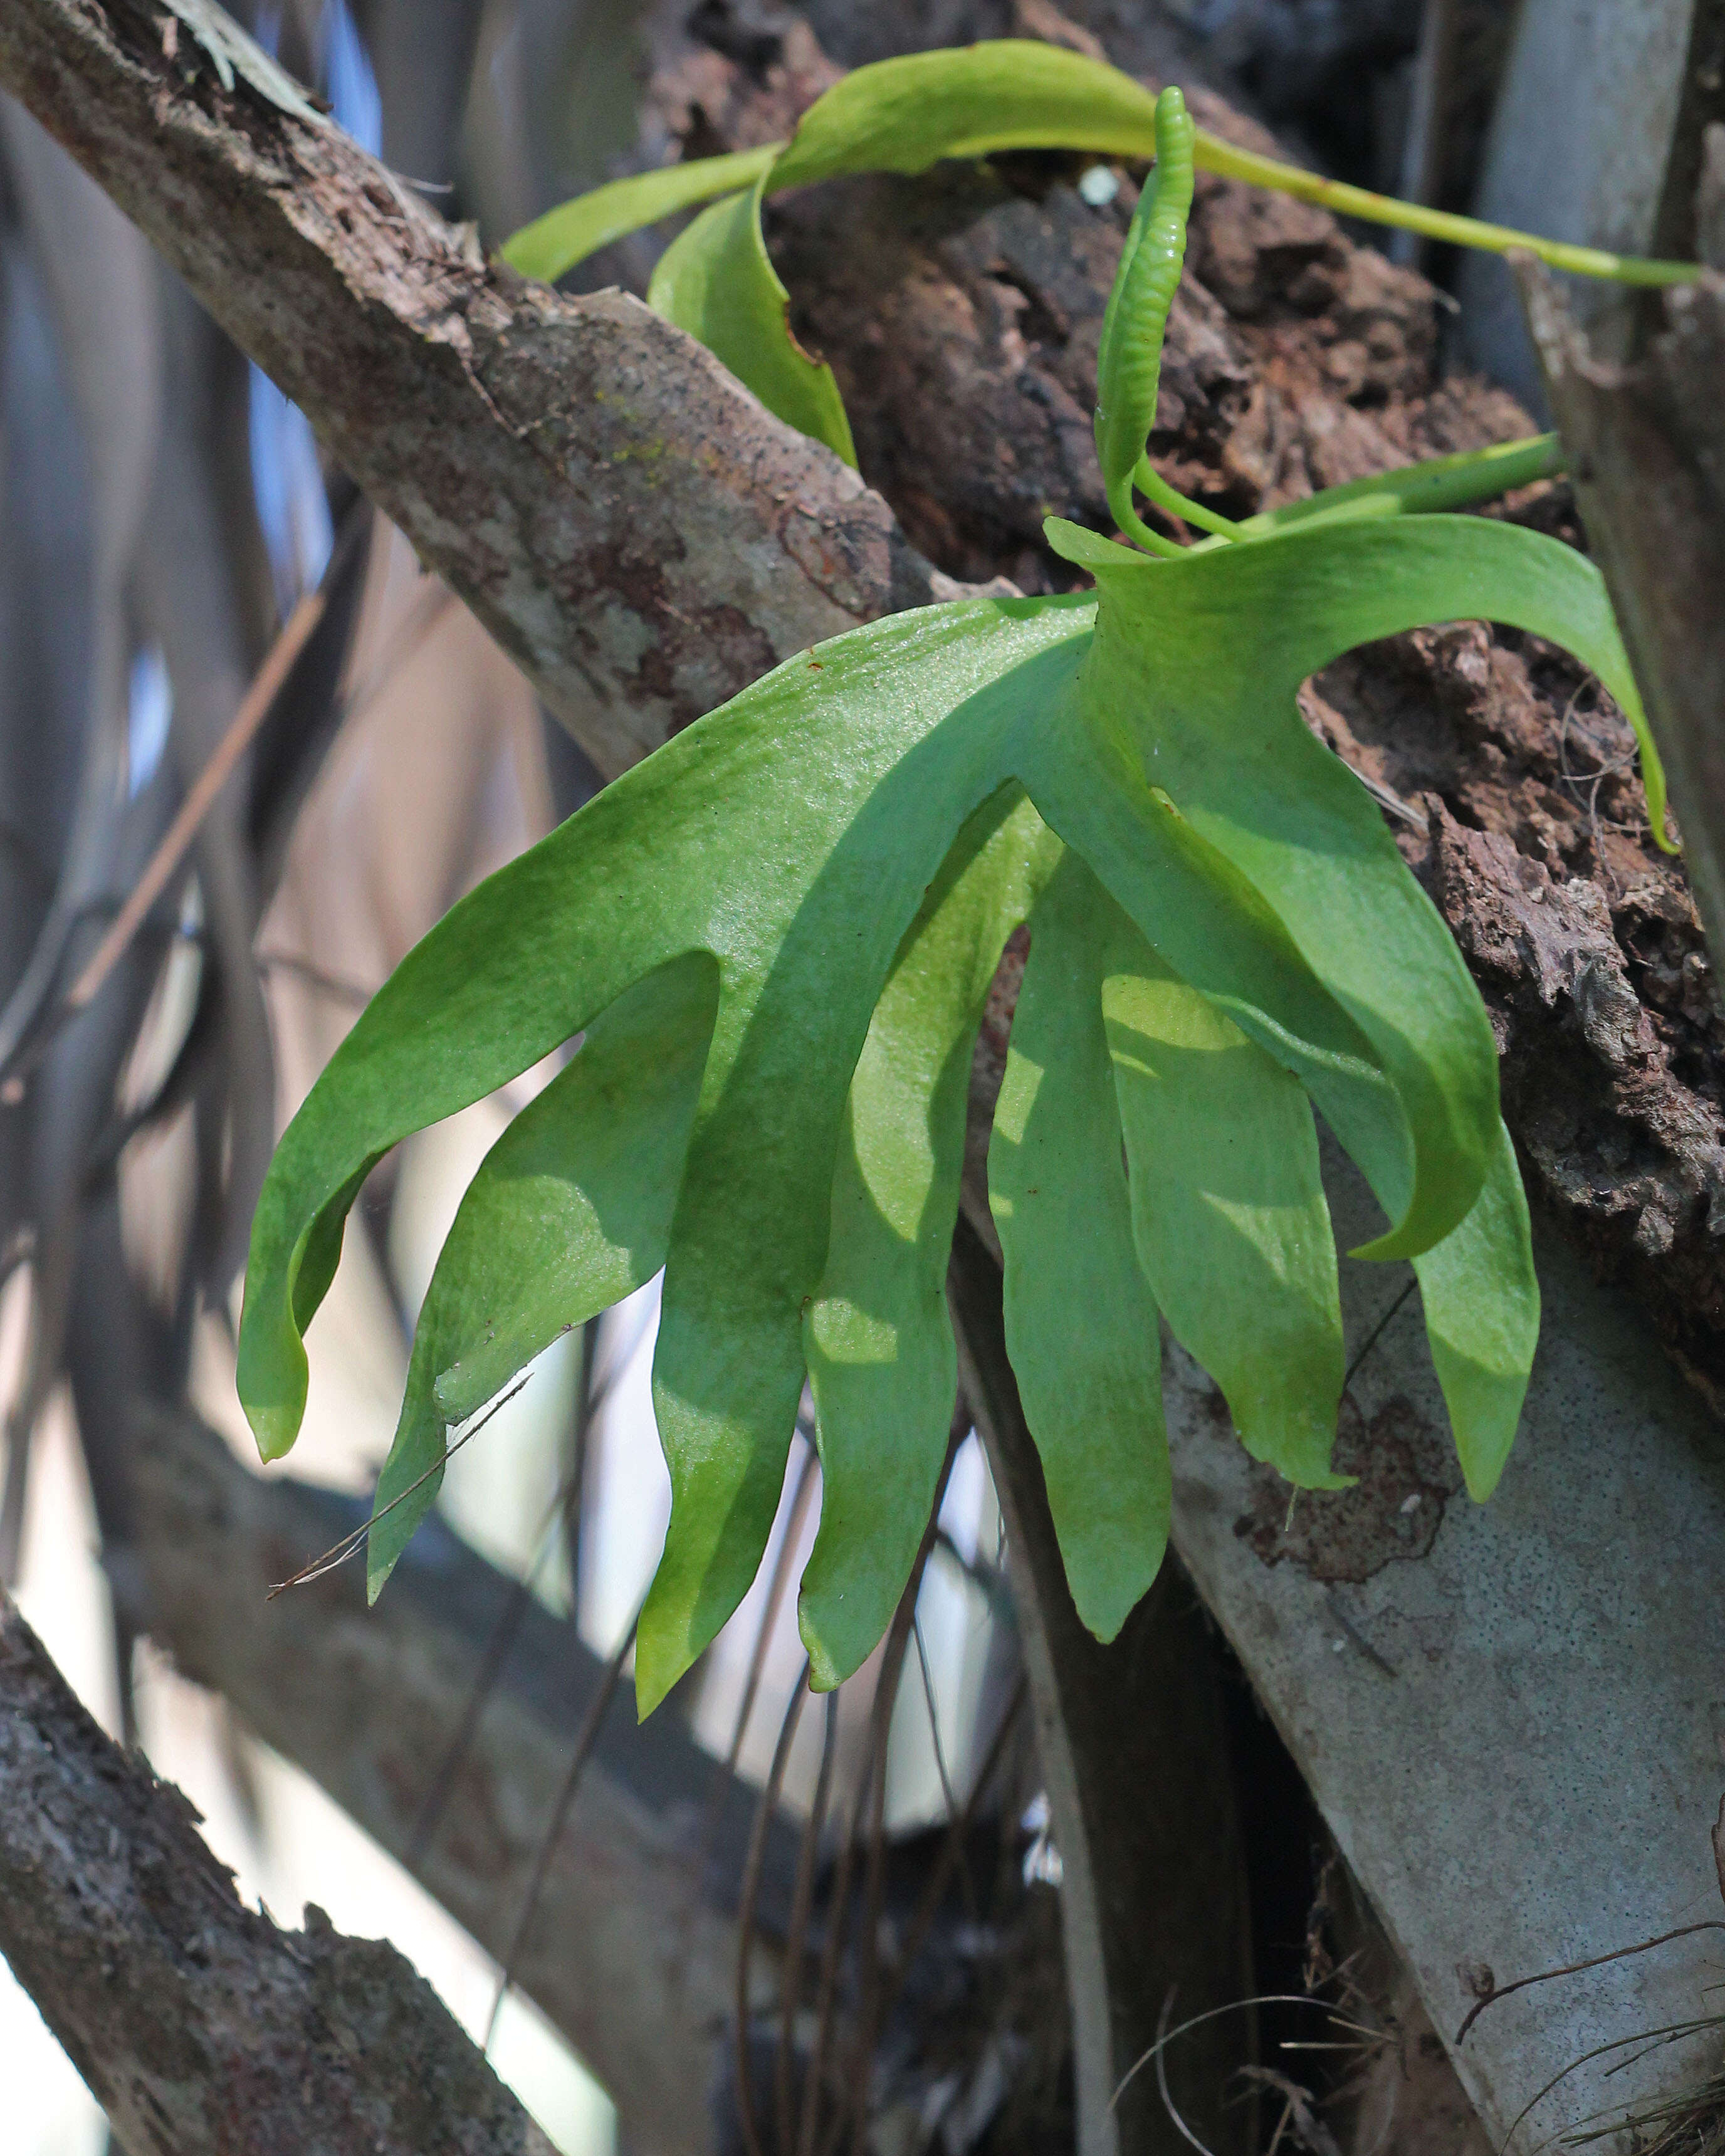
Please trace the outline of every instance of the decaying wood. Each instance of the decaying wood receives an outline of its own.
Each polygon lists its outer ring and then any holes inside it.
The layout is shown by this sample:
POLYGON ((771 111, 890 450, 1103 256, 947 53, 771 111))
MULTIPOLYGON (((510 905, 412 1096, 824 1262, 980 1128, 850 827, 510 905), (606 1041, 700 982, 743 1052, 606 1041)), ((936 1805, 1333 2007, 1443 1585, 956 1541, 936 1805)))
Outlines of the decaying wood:
POLYGON ((196 1830, 198 1815, 182 1797, 107 1738, 75 1697, 8 1598, 0 1594, 0 1947, 131 2151, 162 2156, 550 2156, 551 2147, 429 1987, 388 1943, 345 1938, 311 1907, 304 1933, 284 1933, 264 1914, 246 1909, 196 1830))
POLYGON ((1725 963, 1725 278, 1715 273, 1667 296, 1666 326, 1639 363, 1625 368, 1596 360, 1551 275, 1529 262, 1521 266, 1523 297, 1551 403, 1572 459, 1577 499, 1590 544, 1606 577, 1667 771, 1686 847, 1687 871, 1716 960, 1725 963))
MULTIPOLYGON (((131 1614, 194 1680, 220 1691, 259 1735, 307 1772, 384 1848, 408 1866, 480 1944, 501 1957, 511 1941, 542 1839, 603 1666, 572 1632, 459 1542, 435 1517, 416 1537, 378 1605, 368 1612, 357 1563, 269 1600, 269 1589, 363 1522, 364 1506, 307 1485, 248 1473, 212 1433, 188 1418, 160 1416, 139 1434, 135 1548, 114 1569, 131 1614), (495 1640, 512 1609, 513 1628, 466 1744, 445 1774, 495 1640)), ((516 1979, 615 2096, 630 2145, 669 2156, 712 2147, 711 2103, 725 2061, 737 1942, 734 1897, 752 1810, 752 1793, 733 1785, 712 1818, 715 1764, 671 1711, 638 1727, 625 1689, 612 1705, 557 1845, 516 1967, 516 1979)), ((787 1825, 768 1835, 763 1900, 768 1934, 788 1898, 795 1832, 787 1825)), ((771 1948, 756 1953, 762 1984, 773 1981, 771 1948)))
POLYGON ((1476 960, 1538 981, 1544 1004, 1569 1003, 1591 1056, 1562 1074, 1543 1057, 1526 1098, 1523 1143, 1537 1146, 1536 1126, 1594 1124, 1595 1158, 1615 1134, 1620 1148, 1574 1204, 1653 1306, 1668 1343, 1717 1408, 1725 1404, 1725 1147, 1719 1050, 1725 1036, 1717 970, 1725 961, 1725 280, 1715 273, 1666 298, 1666 326, 1637 364, 1622 368, 1594 360, 1552 280, 1531 263, 1522 268, 1523 295, 1550 402, 1570 454, 1579 508, 1611 593, 1668 775, 1685 848, 1686 880, 1644 844, 1624 847, 1596 882, 1550 886, 1522 858, 1480 872, 1491 840, 1445 829, 1439 848, 1446 884, 1465 903, 1476 960), (1698 908, 1712 957, 1697 932, 1698 908))
POLYGON ((240 85, 231 95, 163 55, 157 11, 127 0, 13 0, 0 14, 0 85, 17 95, 134 219, 234 339, 302 405, 330 450, 515 656, 603 773, 614 775, 793 650, 882 612, 927 599, 946 587, 905 542, 887 506, 827 451, 775 422, 698 345, 624 294, 567 300, 473 258, 463 239, 344 135, 283 116, 240 85))

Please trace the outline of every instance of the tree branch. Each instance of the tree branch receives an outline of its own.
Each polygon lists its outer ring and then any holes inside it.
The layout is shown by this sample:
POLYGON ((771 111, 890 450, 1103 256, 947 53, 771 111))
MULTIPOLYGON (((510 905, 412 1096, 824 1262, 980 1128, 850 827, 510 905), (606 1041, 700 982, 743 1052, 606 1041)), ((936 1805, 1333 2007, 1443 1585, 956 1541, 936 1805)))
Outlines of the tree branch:
POLYGON ((108 1739, 79 1702, 10 1600, 0 1594, 0 1947, 131 2150, 169 2156, 297 2156, 314 2148, 331 2156, 549 2156, 550 2146, 427 1985, 388 1943, 342 1938, 312 1908, 304 1933, 287 1934, 244 1907, 196 1830, 197 1815, 180 1794, 108 1739))
POLYGON ((809 643, 950 588, 905 542, 886 505, 831 454, 779 424, 694 341, 620 292, 570 300, 472 259, 461 238, 345 135, 284 116, 240 85, 230 96, 204 75, 190 85, 162 52, 153 11, 126 0, 10 0, 0 15, 0 84, 15 94, 139 225, 223 328, 303 408, 332 454, 479 614, 608 777, 809 643))
MULTIPOLYGON (((256 1732, 311 1774, 382 1845, 403 1861, 481 1945, 501 1956, 513 1933, 541 1840, 603 1666, 565 1625, 528 1601, 428 1836, 418 1832, 514 1588, 433 1517, 413 1540, 376 1609, 367 1611, 357 1565, 266 1602, 267 1589, 364 1519, 366 1506, 302 1483, 248 1473, 211 1432, 191 1419, 162 1414, 138 1433, 136 1545, 114 1570, 121 1599, 187 1676, 223 1693, 256 1732)), ((516 1973, 521 1987, 572 2042, 616 2101, 630 2144, 667 2156, 706 2150, 734 1983, 734 1894, 753 1809, 753 1792, 733 1784, 710 1836, 706 1830, 716 1764, 671 1712, 640 1727, 621 1697, 607 1716, 551 1866, 516 1973)), ((795 1858, 794 1831, 777 1824, 766 1845, 766 1930, 788 1903, 795 1858)), ((759 1954, 761 1983, 771 1987, 772 1956, 759 1954)))

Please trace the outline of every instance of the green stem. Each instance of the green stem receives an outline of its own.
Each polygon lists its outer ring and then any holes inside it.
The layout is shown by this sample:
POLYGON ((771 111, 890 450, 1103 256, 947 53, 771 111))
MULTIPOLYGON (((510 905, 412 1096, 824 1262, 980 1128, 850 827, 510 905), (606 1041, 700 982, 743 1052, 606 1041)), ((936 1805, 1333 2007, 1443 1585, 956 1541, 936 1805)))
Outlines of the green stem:
POLYGON ((1700 273, 1698 264, 1640 258, 1543 239, 1466 217, 1422 207, 1323 177, 1229 143, 1201 129, 1197 133, 1195 162, 1200 168, 1291 195, 1339 214, 1414 231, 1431 239, 1499 254, 1522 249, 1555 270, 1632 285, 1659 286, 1693 281, 1700 273))
MULTIPOLYGON (((1694 280, 1700 273, 1697 264, 1648 259, 1557 241, 1407 203, 1317 175, 1231 144, 1201 129, 1196 131, 1195 164, 1205 170, 1293 196, 1343 215, 1414 231, 1438 240, 1501 253, 1522 248, 1557 270, 1638 285, 1663 285, 1694 280)), ((598 247, 641 227, 753 182, 773 168, 791 146, 782 143, 675 166, 609 183, 547 213, 506 241, 502 254, 522 274, 552 280, 598 247)), ((1109 154, 1154 157, 1154 126, 1147 126, 1131 141, 1115 140, 1109 154)), ((1072 146, 1070 126, 1052 128, 1037 141, 1049 147, 1072 146)), ((807 172, 794 175, 799 182, 824 175, 807 172)))
MULTIPOLYGON (((1230 536, 1250 541, 1310 522, 1458 510, 1487 501, 1533 481, 1560 475, 1565 469, 1564 451, 1556 434, 1548 434, 1476 450, 1451 454, 1339 485, 1239 521, 1230 536)), ((1207 549, 1216 542, 1199 542, 1207 549)))
POLYGON ((1233 541, 1242 536, 1241 525, 1189 498, 1173 487, 1155 470, 1147 454, 1140 461, 1133 475, 1133 483, 1137 489, 1158 506, 1178 516, 1189 524, 1209 531, 1225 541, 1233 541))
POLYGON ((1133 504, 1131 480, 1107 490, 1109 506, 1121 531, 1142 548, 1163 558, 1176 559, 1183 557, 1189 549, 1153 530, 1139 516, 1133 504))

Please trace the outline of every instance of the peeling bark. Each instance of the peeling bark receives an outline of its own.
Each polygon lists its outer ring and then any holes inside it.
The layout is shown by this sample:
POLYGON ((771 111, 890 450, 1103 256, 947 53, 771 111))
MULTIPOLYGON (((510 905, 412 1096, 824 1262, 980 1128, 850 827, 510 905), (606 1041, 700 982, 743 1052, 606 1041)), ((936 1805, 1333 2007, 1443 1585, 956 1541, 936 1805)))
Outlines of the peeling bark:
MULTIPOLYGON (((1725 280, 1715 273, 1666 298, 1666 328, 1627 369, 1595 361, 1550 278, 1525 266, 1523 295, 1549 398, 1572 459, 1578 506, 1608 583, 1666 767, 1685 844, 1686 875, 1644 844, 1603 858, 1599 880, 1548 890, 1534 864, 1520 856, 1481 876, 1481 839, 1442 833, 1439 872, 1463 947, 1507 984, 1497 1002, 1532 1014, 1527 985, 1589 1052, 1582 1064, 1540 1055, 1537 1087, 1522 1083, 1519 1133, 1606 1267, 1630 1281, 1652 1307, 1666 1343, 1717 1411, 1725 1412, 1725 1025, 1717 970, 1725 961, 1725 280), (1564 1127, 1586 1135, 1579 1147, 1552 1143, 1564 1127)), ((1553 1029, 1535 1021, 1499 1027, 1512 1039, 1553 1029)))
POLYGON ((211 1857, 187 1799, 110 1742, 82 1707, 9 1599, 0 1594, 0 1947, 134 2156, 552 2156, 550 2146, 431 1990, 390 1944, 345 1938, 313 1907, 302 1933, 286 1933, 239 1902, 229 1874, 211 1857))
POLYGON ((1666 298, 1666 326, 1637 365, 1625 368, 1597 361, 1572 318, 1553 279, 1529 263, 1522 268, 1523 296, 1553 410, 1574 461, 1579 506, 1609 586, 1671 779, 1675 805, 1685 831, 1690 873, 1716 959, 1725 963, 1725 639, 1720 595, 1725 592, 1725 278, 1715 273, 1666 298))

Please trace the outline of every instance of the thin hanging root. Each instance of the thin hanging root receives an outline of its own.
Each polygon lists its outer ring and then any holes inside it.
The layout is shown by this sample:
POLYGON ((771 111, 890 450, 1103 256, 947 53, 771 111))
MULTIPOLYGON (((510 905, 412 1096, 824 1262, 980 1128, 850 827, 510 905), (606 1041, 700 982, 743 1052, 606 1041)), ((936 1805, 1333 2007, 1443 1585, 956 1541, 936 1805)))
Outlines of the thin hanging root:
MULTIPOLYGON (((870 1715, 866 1747, 860 1762, 859 1780, 828 1900, 826 1932, 817 1985, 815 2038, 803 2083, 795 2156, 815 2156, 821 2090, 834 2032, 839 1964, 849 1931, 852 1876, 866 1805, 873 1786, 873 1763, 875 1748, 880 1739, 880 1717, 870 1715)), ((842 2128, 843 2109, 836 2113, 842 2128)))
POLYGON ((1375 2038, 1379 2032, 1349 2018, 1333 2004, 1307 1993, 1257 1994, 1234 2000, 1192 2017, 1173 2027, 1160 2029, 1156 2042, 1142 2053, 1117 2083, 1108 2108, 1115 2110, 1127 2089, 1145 2067, 1158 2061, 1164 2049, 1189 2031, 1228 2015, 1270 2005, 1290 2005, 1316 2009, 1327 2014, 1333 2024, 1368 2038, 1375 2038))
MULTIPOLYGON (((864 1917, 859 1948, 859 2002, 852 2080, 854 2106, 853 2149, 860 2156, 868 2146, 870 2075, 881 2024, 882 1989, 879 1947, 885 1877, 886 1788, 891 1729, 923 1580, 958 1445, 957 1438, 951 1436, 934 1494, 930 1517, 911 1573, 886 1639, 874 1706, 875 1742, 871 1763, 870 1836, 864 1889, 864 1917)), ((842 2114, 828 2147, 835 2153, 843 2129, 842 2114)))
POLYGON ((1681 2096, 1645 2111, 1635 2112, 1589 2133, 1570 2132, 1563 2137, 1568 2146, 1579 2148, 1628 2131, 1641 2156, 1719 2156, 1725 2148, 1725 2073, 1713 2075, 1681 2096))
POLYGON ((1520 1990, 1643 1953, 1674 1941, 1707 1931, 1725 1931, 1725 1920, 1708 1919, 1679 1927, 1633 1945, 1538 1973, 1500 1986, 1493 1981, 1485 1987, 1459 2027, 1454 2041, 1459 2046, 1481 2014, 1489 2006, 1520 1990))
MULTIPOLYGON (((1633 2066, 1653 2051, 1710 2033, 1719 2025, 1719 2016, 1707 2015, 1609 2041, 1574 2056, 1528 2099, 1506 2132, 1499 2146, 1498 2156, 1506 2156, 1517 2133, 1537 2107, 1570 2076, 1596 2060, 1618 2054, 1633 2054, 1605 2071, 1609 2076, 1626 2065, 1633 2066)), ((1548 2144, 1549 2137, 1535 2145, 1535 2156, 1548 2144)))
POLYGON ((976 1819, 981 1802, 995 1778, 1028 1700, 1028 1681, 1022 1671, 961 1810, 949 1823, 947 1836, 906 1933, 892 1981, 886 1992, 880 2014, 884 2026, 897 2006, 906 1979, 925 1945, 943 1897, 962 1860, 964 1840, 976 1819))
POLYGON ((738 1943, 735 1964, 734 2037, 736 2053, 737 2122, 747 2156, 764 2156, 753 2107, 749 2036, 751 2025, 750 1970, 768 1829, 778 1808, 791 1750, 809 1691, 809 1660, 806 1654, 783 1714, 768 1780, 757 1800, 740 1892, 738 1943))
MULTIPOLYGON (((942 1738, 935 1686, 920 1615, 912 1614, 912 1635, 916 1650, 934 1756, 949 1828, 955 1826, 959 1816, 959 1808, 951 1781, 942 1738)), ((968 1915, 975 1921, 978 1913, 978 1896, 960 1845, 959 1859, 961 1881, 968 1915)))
POLYGON ((539 1906, 552 1860, 619 1681, 626 1658, 636 1639, 641 1606, 639 1603, 629 1625, 609 1661, 578 1735, 567 1774, 536 1854, 534 1866, 515 1928, 500 1970, 482 2048, 489 2056, 504 2003, 513 1984, 517 1964, 539 1906))
POLYGON ((1212 2152, 1194 2133, 1173 2102, 1167 2076, 1165 2049, 1176 1989, 1171 1985, 1165 1997, 1159 2018, 1154 2061, 1158 2095, 1165 2112, 1182 2138, 1202 2156, 1212 2156, 1212 2152))
POLYGON ((814 1491, 814 1472, 818 1461, 812 1427, 805 1425, 800 1409, 795 1434, 803 1439, 804 1449, 788 1512, 753 1640, 745 1682, 726 1756, 713 1771, 701 1847, 703 1865, 710 1856, 717 1836, 725 1796, 737 1774, 743 1743, 752 1720, 768 1650, 801 1541, 803 1530, 814 1491))
POLYGON ((270 1588, 265 1600, 273 1600, 290 1589, 319 1580, 351 1559, 362 1548, 375 1522, 395 1508, 433 1477, 443 1472, 449 1460, 521 1392, 532 1373, 524 1374, 492 1403, 470 1427, 447 1447, 444 1454, 388 1503, 372 1514, 367 1521, 295 1573, 270 1588))
MULTIPOLYGON (((514 1583, 493 1626, 460 1720, 416 1814, 406 1856, 409 1870, 417 1870, 429 1850, 479 1726, 532 1600, 533 1584, 549 1552, 552 1535, 560 1519, 578 1532, 583 1482, 572 1470, 557 1487, 539 1523, 533 1558, 526 1573, 514 1583)), ((644 1325, 639 1325, 629 1342, 589 1392, 585 1409, 590 1420, 602 1413, 613 1389, 629 1365, 644 1337, 644 1325)), ((488 1411, 493 1414, 515 1394, 512 1390, 488 1411)), ((578 1633, 578 1610, 572 1609, 571 1624, 578 1633)), ((477 1425, 461 1441, 477 1433, 477 1425)))
POLYGON ((790 2156, 798 2145, 798 2118, 793 2081, 796 2024, 809 1942, 816 1866, 829 1806, 837 1738, 839 1693, 835 1691, 825 1694, 821 1760, 814 1803, 802 1835, 783 1962, 784 1975, 779 2011, 778 2040, 774 2065, 774 2092, 778 2150, 790 2156))

